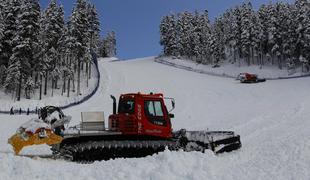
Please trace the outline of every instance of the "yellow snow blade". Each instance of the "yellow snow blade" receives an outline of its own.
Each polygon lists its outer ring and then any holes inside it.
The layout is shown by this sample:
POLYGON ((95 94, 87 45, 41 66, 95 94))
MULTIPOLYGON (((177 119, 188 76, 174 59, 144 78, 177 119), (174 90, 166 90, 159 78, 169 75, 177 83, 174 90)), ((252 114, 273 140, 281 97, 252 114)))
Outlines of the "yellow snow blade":
POLYGON ((10 138, 8 139, 8 143, 11 144, 16 155, 20 154, 19 153, 24 147, 33 145, 48 144, 46 145, 60 144, 63 139, 62 137, 57 135, 50 131, 47 131, 46 134, 47 136, 43 138, 38 136, 40 135, 38 133, 34 134, 28 138, 26 140, 22 138, 20 134, 15 134, 10 138))

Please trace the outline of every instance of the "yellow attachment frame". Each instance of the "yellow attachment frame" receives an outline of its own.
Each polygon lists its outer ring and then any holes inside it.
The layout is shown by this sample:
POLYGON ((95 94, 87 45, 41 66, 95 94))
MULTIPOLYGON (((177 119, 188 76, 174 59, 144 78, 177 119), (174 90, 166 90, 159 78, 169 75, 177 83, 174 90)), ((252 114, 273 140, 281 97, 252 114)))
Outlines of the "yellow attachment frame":
POLYGON ((53 132, 50 130, 46 130, 46 134, 44 137, 40 137, 39 133, 32 134, 26 137, 22 137, 22 135, 18 133, 14 134, 13 136, 8 139, 8 143, 11 144, 16 155, 20 154, 19 153, 24 147, 33 145, 48 144, 46 145, 60 144, 63 139, 62 137, 57 135, 53 132))

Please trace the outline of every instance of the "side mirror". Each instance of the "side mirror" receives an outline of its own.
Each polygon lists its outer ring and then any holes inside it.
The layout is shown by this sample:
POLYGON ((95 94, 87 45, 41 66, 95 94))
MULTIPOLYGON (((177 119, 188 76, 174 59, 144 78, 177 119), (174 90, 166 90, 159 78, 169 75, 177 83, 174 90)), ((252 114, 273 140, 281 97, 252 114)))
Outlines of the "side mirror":
POLYGON ((172 109, 171 109, 167 112, 170 112, 175 109, 175 102, 174 98, 165 97, 164 99, 167 99, 171 101, 172 109))
POLYGON ((169 114, 170 119, 171 118, 174 118, 174 114, 169 114))
POLYGON ((175 107, 175 103, 174 98, 172 101, 172 106, 174 110, 175 107))

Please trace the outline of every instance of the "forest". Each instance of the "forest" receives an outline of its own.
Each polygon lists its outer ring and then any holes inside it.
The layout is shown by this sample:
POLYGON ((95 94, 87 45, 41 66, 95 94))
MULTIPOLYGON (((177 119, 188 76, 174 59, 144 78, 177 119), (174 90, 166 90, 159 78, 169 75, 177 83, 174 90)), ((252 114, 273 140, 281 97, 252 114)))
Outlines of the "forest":
POLYGON ((57 4, 56 0, 51 0, 47 8, 42 10, 38 0, 2 0, 0 3, 0 89, 11 95, 13 99, 18 101, 23 97, 28 99, 33 98, 35 91, 39 91, 37 99, 41 99, 50 92, 53 97, 53 89, 61 89, 61 95, 69 97, 71 92, 77 95, 81 95, 80 85, 81 81, 87 81, 91 78, 92 62, 92 54, 99 56, 115 56, 116 52, 115 32, 111 32, 104 38, 100 39, 100 24, 98 15, 95 6, 86 0, 77 0, 71 14, 68 18, 64 18, 64 9, 62 5, 57 4))
POLYGON ((209 19, 208 11, 191 13, 189 12, 184 12, 176 14, 170 14, 162 18, 160 25, 160 43, 163 47, 163 55, 168 56, 172 56, 185 59, 189 59, 195 62, 210 65, 217 67, 224 63, 232 63, 238 66, 247 65, 258 65, 261 69, 266 65, 276 66, 281 69, 286 68, 293 71, 298 67, 302 67, 300 71, 309 72, 310 48, 310 0, 296 0, 293 4, 278 2, 274 4, 261 5, 258 10, 254 10, 250 2, 245 3, 227 10, 212 22, 209 19))

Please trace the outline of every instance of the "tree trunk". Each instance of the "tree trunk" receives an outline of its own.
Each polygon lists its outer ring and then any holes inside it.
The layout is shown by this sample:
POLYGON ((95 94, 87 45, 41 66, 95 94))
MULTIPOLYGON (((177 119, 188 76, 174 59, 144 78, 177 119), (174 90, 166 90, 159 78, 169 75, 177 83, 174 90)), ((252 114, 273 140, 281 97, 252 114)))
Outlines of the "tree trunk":
POLYGON ((68 78, 68 87, 67 85, 68 88, 67 93, 67 97, 70 97, 70 80, 72 79, 68 78))
POLYGON ((25 88, 25 91, 26 99, 30 99, 30 90, 27 86, 27 88, 25 88))
POLYGON ((62 91, 62 95, 65 93, 66 89, 66 74, 64 71, 63 78, 63 82, 62 91))
POLYGON ((52 92, 51 96, 53 97, 54 89, 54 84, 55 80, 53 78, 52 80, 52 92))
POLYGON ((17 97, 17 101, 20 101, 21 97, 21 89, 22 79, 22 75, 20 74, 18 88, 17 97))
POLYGON ((91 67, 92 63, 91 61, 89 64, 89 69, 88 78, 91 79, 91 73, 92 65, 91 67))
POLYGON ((89 80, 88 76, 89 72, 88 74, 89 68, 88 63, 86 63, 86 78, 87 88, 89 85, 89 80))
POLYGON ((234 63, 236 63, 236 51, 234 46, 233 51, 234 63))
POLYGON ((282 69, 280 61, 280 57, 278 56, 277 55, 278 68, 281 69, 282 69))
POLYGON ((264 53, 260 52, 259 56, 260 60, 259 58, 260 62, 260 69, 262 69, 263 63, 263 54, 264 53))
POLYGON ((78 82, 77 87, 77 95, 80 95, 80 82, 81 68, 81 62, 79 57, 78 62, 78 78, 77 82, 78 80, 77 84, 78 82))
POLYGON ((58 89, 58 78, 56 78, 54 85, 55 85, 55 89, 58 89))
POLYGON ((44 91, 44 95, 47 95, 47 85, 48 81, 47 83, 48 79, 48 72, 46 69, 45 76, 45 84, 44 91))
POLYGON ((71 91, 75 92, 75 79, 73 74, 72 84, 73 82, 73 90, 71 91))
POLYGON ((42 78, 42 74, 40 74, 40 89, 39 100, 43 99, 42 98, 42 83, 43 85, 42 78))
POLYGON ((255 48, 251 47, 251 52, 252 64, 255 64, 254 53, 254 49, 255 48))
POLYGON ((37 84, 38 80, 38 73, 36 73, 35 78, 35 84, 37 84))

